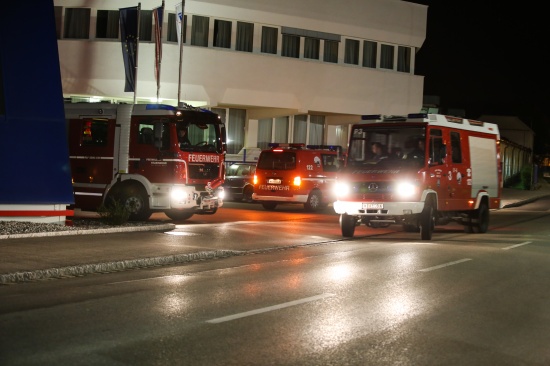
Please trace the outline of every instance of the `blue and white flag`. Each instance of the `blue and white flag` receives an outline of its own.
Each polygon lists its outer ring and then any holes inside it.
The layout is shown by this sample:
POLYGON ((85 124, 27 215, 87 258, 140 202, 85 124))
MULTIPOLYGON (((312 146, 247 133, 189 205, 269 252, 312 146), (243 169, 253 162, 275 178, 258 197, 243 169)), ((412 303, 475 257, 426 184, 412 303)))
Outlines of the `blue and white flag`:
POLYGON ((127 8, 119 8, 120 16, 120 23, 121 41, 125 72, 125 85, 124 92, 135 92, 135 80, 137 56, 138 38, 138 25, 139 7, 131 7, 127 8))
POLYGON ((185 1, 182 1, 182 3, 176 4, 176 20, 177 30, 178 44, 181 44, 182 29, 182 25, 184 17, 184 13, 185 1))

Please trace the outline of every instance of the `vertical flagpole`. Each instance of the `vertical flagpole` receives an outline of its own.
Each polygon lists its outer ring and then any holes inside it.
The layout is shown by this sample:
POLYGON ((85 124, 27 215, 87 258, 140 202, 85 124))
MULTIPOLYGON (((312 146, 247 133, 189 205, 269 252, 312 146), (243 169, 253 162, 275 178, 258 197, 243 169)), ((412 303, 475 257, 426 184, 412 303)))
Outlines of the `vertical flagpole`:
POLYGON ((184 39, 183 40, 184 32, 184 25, 185 27, 184 18, 184 14, 185 0, 182 0, 181 19, 180 41, 179 63, 179 68, 178 89, 178 108, 180 105, 181 88, 182 68, 182 55, 184 39))
POLYGON ((137 93, 138 67, 138 55, 139 43, 140 23, 140 19, 141 3, 138 3, 137 19, 136 46, 136 55, 134 83, 134 96, 133 103, 136 104, 137 93))
MULTIPOLYGON (((158 35, 159 39, 159 48, 158 52, 159 52, 158 68, 157 93, 157 103, 159 103, 160 80, 161 76, 161 69, 162 49, 162 23, 163 21, 161 20, 159 25, 160 35, 158 35)), ((164 0, 162 2, 162 7, 161 5, 162 12, 164 12, 165 2, 164 0)), ((157 15, 157 20, 162 19, 163 19, 163 13, 159 18, 157 15)))

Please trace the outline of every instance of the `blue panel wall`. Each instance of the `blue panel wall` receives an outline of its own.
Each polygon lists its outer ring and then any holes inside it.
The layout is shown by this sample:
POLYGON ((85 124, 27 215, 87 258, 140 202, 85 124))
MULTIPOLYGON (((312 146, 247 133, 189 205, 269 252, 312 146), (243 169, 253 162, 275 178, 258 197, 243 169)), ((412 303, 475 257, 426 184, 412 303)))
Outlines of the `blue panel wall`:
POLYGON ((53 0, 4 1, 0 8, 0 204, 74 204, 65 125, 63 99, 57 43, 53 0))

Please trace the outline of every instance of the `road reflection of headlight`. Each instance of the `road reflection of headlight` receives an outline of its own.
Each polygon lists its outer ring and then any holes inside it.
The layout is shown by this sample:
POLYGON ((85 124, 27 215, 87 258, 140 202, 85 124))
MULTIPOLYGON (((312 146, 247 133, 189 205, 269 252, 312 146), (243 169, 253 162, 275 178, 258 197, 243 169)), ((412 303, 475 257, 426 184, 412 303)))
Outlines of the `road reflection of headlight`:
POLYGON ((348 183, 344 182, 337 182, 334 186, 334 192, 337 197, 343 197, 347 196, 350 192, 351 191, 350 186, 348 183))
POLYGON ((415 194, 417 190, 415 185, 409 182, 402 182, 397 184, 395 191, 399 196, 404 198, 411 197, 415 194))

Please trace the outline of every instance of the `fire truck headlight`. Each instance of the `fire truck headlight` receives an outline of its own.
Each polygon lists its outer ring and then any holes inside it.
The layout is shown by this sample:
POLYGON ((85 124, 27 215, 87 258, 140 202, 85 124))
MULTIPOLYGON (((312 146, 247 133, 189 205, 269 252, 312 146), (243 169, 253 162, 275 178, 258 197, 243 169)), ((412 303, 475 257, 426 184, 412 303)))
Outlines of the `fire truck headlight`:
POLYGON ((171 190, 171 199, 174 201, 178 202, 185 201, 187 197, 187 192, 185 192, 185 190, 176 187, 171 190))
POLYGON ((225 198, 225 192, 223 188, 224 187, 221 187, 217 189, 216 194, 217 197, 222 200, 225 198))
POLYGON ((411 197, 417 193, 417 187, 413 184, 409 182, 401 182, 396 185, 395 192, 398 195, 403 198, 406 198, 411 197))
POLYGON ((338 199, 339 198, 344 197, 348 195, 351 191, 350 185, 348 183, 344 182, 337 182, 334 186, 334 193, 338 199))

